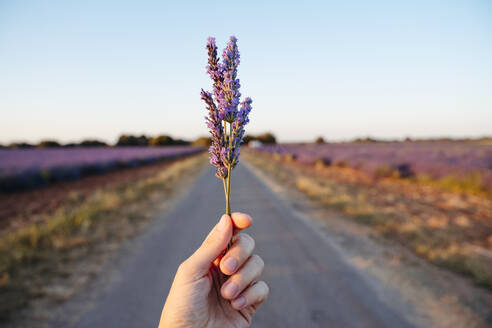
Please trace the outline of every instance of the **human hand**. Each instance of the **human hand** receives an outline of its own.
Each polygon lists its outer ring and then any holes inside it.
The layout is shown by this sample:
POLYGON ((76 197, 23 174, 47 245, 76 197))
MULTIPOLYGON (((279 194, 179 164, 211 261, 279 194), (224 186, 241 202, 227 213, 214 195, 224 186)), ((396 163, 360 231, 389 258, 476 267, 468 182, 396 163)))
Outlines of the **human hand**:
POLYGON ((223 254, 233 233, 246 228, 253 224, 250 215, 239 213, 232 213, 231 217, 223 215, 218 224, 214 227, 200 247, 186 260, 179 266, 161 315, 159 328, 195 328, 209 327, 214 328, 247 327, 251 325, 252 317, 259 305, 267 298, 269 291, 267 284, 262 281, 255 282, 263 272, 264 262, 258 255, 251 255, 255 244, 254 239, 245 233, 241 233, 237 235, 231 248, 223 254))

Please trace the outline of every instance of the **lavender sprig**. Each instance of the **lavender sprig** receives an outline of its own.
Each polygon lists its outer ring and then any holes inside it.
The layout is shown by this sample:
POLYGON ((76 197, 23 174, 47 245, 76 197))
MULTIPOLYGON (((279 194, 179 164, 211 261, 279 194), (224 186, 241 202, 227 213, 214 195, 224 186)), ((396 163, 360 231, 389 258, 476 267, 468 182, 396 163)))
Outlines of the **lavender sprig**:
POLYGON ((223 114, 223 119, 227 122, 232 123, 235 121, 237 114, 237 108, 239 104, 239 99, 241 95, 239 91, 240 86, 240 82, 237 78, 237 67, 239 64, 239 52, 237 46, 237 39, 232 35, 227 45, 223 52, 223 61, 222 66, 223 72, 222 91, 220 99, 219 97, 220 110, 223 114))
POLYGON ((205 101, 208 115, 205 119, 211 134, 212 143, 209 149, 211 164, 217 167, 216 176, 223 180, 226 203, 226 214, 231 215, 230 200, 231 174, 233 169, 239 162, 239 150, 244 134, 244 127, 249 121, 249 114, 252 108, 252 100, 248 97, 240 103, 241 92, 239 92, 240 82, 237 76, 237 68, 240 62, 240 57, 237 45, 237 38, 231 36, 222 54, 222 64, 218 60, 215 38, 210 37, 207 41, 208 60, 207 71, 213 82, 213 94, 201 89, 201 98, 205 101))
POLYGON ((224 179, 227 177, 227 170, 225 165, 222 160, 222 156, 221 152, 225 145, 224 142, 225 139, 223 133, 222 122, 219 118, 217 108, 214 102, 210 93, 205 91, 202 88, 201 93, 201 97, 207 105, 207 109, 209 113, 208 117, 205 117, 206 122, 207 126, 210 130, 212 143, 209 149, 210 156, 210 160, 211 164, 217 167, 216 177, 224 179))

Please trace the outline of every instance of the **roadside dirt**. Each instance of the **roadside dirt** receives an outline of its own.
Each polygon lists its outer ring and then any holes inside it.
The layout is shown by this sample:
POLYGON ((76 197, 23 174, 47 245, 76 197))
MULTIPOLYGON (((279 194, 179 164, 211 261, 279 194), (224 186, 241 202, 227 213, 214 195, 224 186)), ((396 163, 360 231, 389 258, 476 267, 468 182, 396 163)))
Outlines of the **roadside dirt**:
MULTIPOLYGON (((386 238, 382 234, 368 226, 358 224, 346 217, 339 211, 331 209, 318 201, 311 198, 284 180, 275 177, 259 165, 254 165, 250 160, 245 163, 282 198, 290 203, 298 211, 300 215, 314 222, 322 232, 350 257, 353 264, 372 279, 385 286, 398 291, 402 299, 413 307, 418 317, 411 320, 424 327, 460 328, 487 327, 492 326, 492 292, 474 284, 470 279, 438 267, 424 260, 396 241, 386 238)), ((391 302, 387 295, 383 294, 381 298, 391 302)), ((282 170, 280 165, 277 170, 282 170)))

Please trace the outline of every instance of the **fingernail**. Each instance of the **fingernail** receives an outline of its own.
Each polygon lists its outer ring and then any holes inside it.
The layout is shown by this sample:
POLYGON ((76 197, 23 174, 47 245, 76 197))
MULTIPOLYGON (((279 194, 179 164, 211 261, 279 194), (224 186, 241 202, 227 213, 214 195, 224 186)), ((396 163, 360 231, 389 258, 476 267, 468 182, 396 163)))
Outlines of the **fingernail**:
POLYGON ((228 219, 226 215, 223 215, 220 220, 216 227, 217 231, 223 231, 227 226, 227 221, 228 219))
POLYGON ((224 266, 226 270, 227 269, 228 272, 234 272, 236 269, 238 264, 236 259, 232 257, 228 257, 224 262, 224 266))
POLYGON ((224 294, 229 298, 233 298, 238 292, 238 286, 237 284, 233 282, 229 282, 224 288, 224 294))
POLYGON ((246 304, 246 300, 244 296, 242 296, 238 298, 233 301, 232 304, 235 308, 239 308, 239 309, 243 307, 246 304))

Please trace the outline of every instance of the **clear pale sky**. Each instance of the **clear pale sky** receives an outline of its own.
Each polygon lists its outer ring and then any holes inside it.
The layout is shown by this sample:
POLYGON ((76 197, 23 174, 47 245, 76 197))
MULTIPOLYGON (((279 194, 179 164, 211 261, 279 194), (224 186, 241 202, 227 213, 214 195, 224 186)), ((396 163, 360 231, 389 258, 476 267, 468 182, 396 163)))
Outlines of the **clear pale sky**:
POLYGON ((215 36, 221 50, 230 35, 236 35, 241 55, 239 71, 243 95, 253 97, 253 111, 247 133, 273 131, 281 141, 311 140, 319 134, 332 141, 362 136, 383 137, 481 136, 492 133, 492 1, 476 1, 365 1, 196 1, 0 1, 0 143, 24 140, 34 142, 50 137, 65 142, 97 137, 113 143, 120 133, 147 134, 170 134, 177 137, 191 138, 208 134, 202 118, 206 113, 199 96, 200 88, 211 89, 211 83, 205 72, 206 58, 205 44, 207 36, 215 36))

